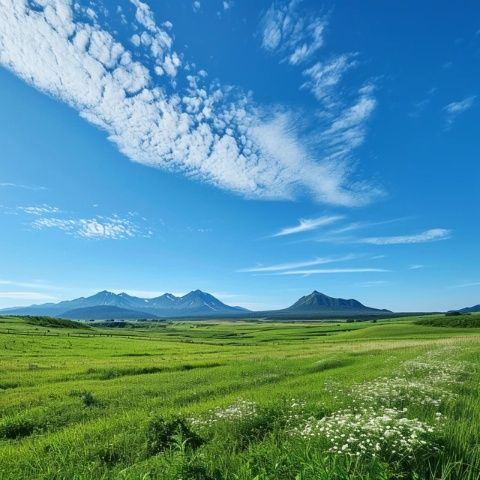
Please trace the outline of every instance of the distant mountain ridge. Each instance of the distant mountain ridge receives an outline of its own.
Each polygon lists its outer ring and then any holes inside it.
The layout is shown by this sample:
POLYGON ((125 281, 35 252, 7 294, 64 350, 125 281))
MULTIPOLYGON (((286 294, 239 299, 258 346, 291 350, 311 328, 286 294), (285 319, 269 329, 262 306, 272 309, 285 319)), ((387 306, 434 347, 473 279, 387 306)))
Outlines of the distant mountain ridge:
MULTIPOLYGON (((87 311, 79 312, 79 310, 87 309, 94 319, 100 315, 105 315, 106 310, 100 307, 113 307, 122 310, 121 315, 130 315, 134 318, 176 317, 238 314, 249 310, 239 307, 226 305, 212 295, 200 290, 196 290, 179 297, 169 293, 151 299, 136 297, 123 293, 117 294, 105 290, 88 297, 81 297, 77 299, 64 301, 57 303, 52 303, 5 309, 0 312, 21 315, 44 315, 70 318, 71 313, 84 315, 87 311)), ((121 316, 119 311, 111 310, 111 316, 101 318, 126 318, 121 316)))
MULTIPOLYGON (((220 316, 252 316, 256 313, 240 307, 227 305, 208 293, 198 290, 192 291, 185 295, 177 297, 169 292, 151 299, 132 296, 126 293, 117 294, 105 290, 88 297, 82 297, 73 300, 0 310, 0 313, 6 313, 20 315, 42 315, 80 320, 99 319, 143 319, 220 316)), ((388 310, 369 307, 354 299, 334 298, 314 290, 311 294, 302 297, 290 307, 279 310, 264 312, 255 312, 260 315, 277 316, 306 316, 373 315, 385 313, 392 313, 388 310)))

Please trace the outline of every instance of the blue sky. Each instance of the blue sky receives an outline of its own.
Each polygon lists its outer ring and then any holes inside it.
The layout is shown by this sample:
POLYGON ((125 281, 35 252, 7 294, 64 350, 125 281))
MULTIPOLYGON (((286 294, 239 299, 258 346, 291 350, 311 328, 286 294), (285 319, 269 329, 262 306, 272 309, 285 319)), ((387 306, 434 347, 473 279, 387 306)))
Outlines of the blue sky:
POLYGON ((0 305, 5 307, 71 298, 105 289, 153 297, 164 292, 184 293, 197 288, 213 293, 227 303, 258 309, 285 307, 313 289, 335 296, 359 299, 368 305, 402 311, 448 309, 480 304, 479 206, 480 8, 474 1, 455 7, 449 2, 351 2, 220 0, 141 2, 89 2, 0 0, 0 305))

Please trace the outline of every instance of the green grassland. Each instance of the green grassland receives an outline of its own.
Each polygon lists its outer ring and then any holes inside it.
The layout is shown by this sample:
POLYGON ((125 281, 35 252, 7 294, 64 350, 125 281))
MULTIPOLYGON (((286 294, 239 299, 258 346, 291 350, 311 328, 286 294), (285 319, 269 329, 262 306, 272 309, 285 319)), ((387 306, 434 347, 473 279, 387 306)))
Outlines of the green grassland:
POLYGON ((455 317, 431 317, 359 322, 300 322, 290 323, 227 321, 136 322, 123 328, 109 328, 41 318, 0 317, 0 480, 42 479, 215 480, 447 479, 480 480, 480 316, 468 315, 468 321, 455 317))

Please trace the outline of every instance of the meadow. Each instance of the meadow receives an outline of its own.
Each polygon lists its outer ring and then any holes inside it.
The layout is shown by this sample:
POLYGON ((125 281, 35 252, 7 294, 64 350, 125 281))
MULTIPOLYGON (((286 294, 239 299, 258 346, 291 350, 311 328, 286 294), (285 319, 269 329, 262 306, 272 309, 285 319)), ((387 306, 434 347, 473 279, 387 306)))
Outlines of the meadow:
POLYGON ((451 479, 480 480, 480 316, 472 315, 463 318, 431 317, 359 322, 299 322, 291 323, 228 321, 137 322, 121 329, 16 317, 0 317, 0 480, 44 479, 203 480, 451 479))

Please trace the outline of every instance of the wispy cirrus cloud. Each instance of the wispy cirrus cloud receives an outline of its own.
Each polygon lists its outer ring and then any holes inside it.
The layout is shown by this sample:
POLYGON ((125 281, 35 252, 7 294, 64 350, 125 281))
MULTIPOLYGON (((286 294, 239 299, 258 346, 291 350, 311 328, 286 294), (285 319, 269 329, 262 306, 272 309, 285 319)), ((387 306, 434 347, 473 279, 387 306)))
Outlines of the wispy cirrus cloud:
POLYGON ((374 288, 379 287, 386 286, 391 284, 391 282, 387 280, 375 280, 373 281, 368 281, 357 283, 356 285, 363 288, 374 288))
POLYGON ((57 207, 46 204, 40 204, 32 206, 22 206, 10 207, 0 206, 0 210, 7 214, 19 215, 24 214, 35 218, 28 223, 31 227, 38 230, 51 229, 56 229, 64 232, 70 235, 86 238, 123 239, 141 236, 146 237, 151 236, 153 232, 144 225, 147 221, 145 218, 141 217, 135 212, 129 212, 125 218, 115 214, 108 216, 97 215, 93 217, 87 218, 68 216, 57 207), (140 220, 142 224, 138 223, 140 220))
POLYGON ((307 81, 300 87, 311 91, 317 99, 323 101, 331 96, 333 90, 341 81, 345 72, 357 64, 353 55, 342 54, 326 62, 317 62, 314 65, 303 71, 303 75, 307 77, 307 81))
POLYGON ((194 12, 198 12, 200 10, 201 6, 201 2, 197 0, 195 0, 192 5, 193 10, 194 12))
POLYGON ((445 117, 446 123, 448 128, 451 127, 455 120, 462 114, 472 108, 474 104, 477 97, 474 95, 466 97, 462 100, 450 103, 444 107, 445 117))
POLYGON ((351 222, 343 226, 333 229, 329 230, 329 235, 336 235, 348 233, 363 229, 366 229, 378 226, 399 222, 406 220, 411 217, 400 217, 391 219, 376 221, 359 221, 351 222))
MULTIPOLYGON (((347 173, 352 166, 351 159, 353 151, 365 141, 368 123, 376 107, 375 87, 371 81, 364 82, 360 87, 341 88, 341 83, 349 70, 358 64, 358 53, 343 53, 331 56, 327 59, 319 58, 321 48, 324 42, 325 29, 328 23, 327 17, 318 15, 304 8, 302 2, 298 0, 275 1, 267 11, 261 21, 262 37, 262 47, 269 53, 279 55, 280 61, 302 68, 302 73, 306 80, 298 87, 310 91, 319 102, 316 113, 317 123, 321 128, 314 129, 309 140, 317 145, 327 159, 339 168, 336 174, 347 173)), ((354 186, 358 196, 361 191, 369 200, 383 194, 382 190, 371 185, 364 185, 360 182, 354 186)), ((338 191, 338 184, 331 183, 332 190, 338 191)), ((333 173, 332 178, 339 177, 333 173)))
POLYGON ((299 14, 298 7, 301 1, 295 0, 288 2, 274 2, 265 14, 262 20, 262 44, 263 48, 271 53, 276 53, 281 55, 285 61, 293 65, 299 64, 305 61, 321 48, 324 42, 323 38, 324 30, 327 24, 326 19, 321 17, 307 17, 299 14))
POLYGON ((414 103, 412 109, 409 113, 409 116, 414 118, 420 116, 431 103, 434 96, 438 91, 437 87, 433 87, 429 89, 424 98, 414 103))
POLYGON ((480 281, 475 281, 477 282, 470 282, 461 284, 453 285, 452 285, 446 288, 456 289, 459 288, 465 288, 476 287, 480 286, 480 281))
MULTIPOLYGON (((359 109, 366 113, 363 95, 357 107, 343 109, 339 123, 329 121, 306 139, 304 130, 297 127, 297 118, 285 107, 258 105, 246 91, 208 80, 205 70, 196 70, 175 47, 170 22, 157 23, 148 5, 138 0, 131 0, 135 12, 130 19, 126 8, 121 13, 106 3, 77 2, 73 4, 68 0, 46 0, 36 3, 25 0, 0 0, 3 17, 0 23, 0 63, 32 85, 75 108, 84 119, 107 132, 109 140, 115 143, 121 152, 134 161, 149 166, 182 173, 186 176, 247 197, 271 199, 293 199, 301 191, 313 196, 316 201, 351 206, 367 203, 375 193, 374 189, 350 180, 354 168, 345 158, 351 150, 345 145, 358 145, 359 109), (111 25, 115 14, 127 32, 128 42, 122 42, 111 25)), ((319 20, 300 24, 291 31, 281 33, 281 41, 287 41, 293 49, 289 55, 291 64, 302 63, 321 47, 323 23, 319 20)), ((201 2, 194 2, 194 8, 199 8, 201 2)))
POLYGON ((130 238, 141 235, 142 233, 139 227, 129 219, 120 217, 115 215, 110 217, 97 216, 92 218, 71 218, 67 219, 61 218, 44 218, 36 219, 32 224, 33 228, 40 229, 57 229, 74 236, 92 239, 111 239, 116 240, 130 238))
POLYGON ((29 282, 14 280, 0 279, 0 286, 11 286, 24 288, 43 289, 50 289, 54 287, 50 284, 39 281, 29 281, 29 282))
POLYGON ((47 188, 43 186, 31 185, 21 184, 9 182, 0 182, 0 187, 7 188, 16 188, 28 190, 47 190, 47 188))
POLYGON ((361 267, 363 268, 344 268, 322 269, 305 269, 291 270, 272 273, 278 275, 303 275, 305 276, 317 274, 338 274, 361 273, 378 273, 387 272, 390 270, 379 268, 361 267))
POLYGON ((40 205, 18 206, 14 207, 0 206, 0 208, 4 213, 16 215, 24 213, 24 214, 37 216, 57 213, 61 212, 59 208, 46 204, 38 204, 40 205))
POLYGON ((345 217, 341 215, 331 215, 329 216, 323 216, 315 218, 305 219, 299 219, 298 224, 294 226, 284 228, 271 236, 273 237, 285 236, 315 230, 321 227, 327 226, 339 221, 345 217))
POLYGON ((51 301, 58 300, 58 297, 41 292, 19 291, 0 291, 0 299, 22 300, 37 301, 51 301))
POLYGON ((293 262, 283 263, 265 266, 261 266, 251 267, 243 269, 237 270, 240 272, 252 272, 256 273, 269 272, 273 272, 282 271, 314 266, 319 265, 351 260, 355 258, 355 256, 351 254, 347 255, 334 257, 318 257, 308 260, 293 262))
POLYGON ((60 209, 57 207, 53 207, 49 205, 45 204, 41 205, 33 206, 20 207, 17 207, 17 210, 30 215, 34 215, 36 216, 50 214, 59 213, 60 209))
POLYGON ((375 245, 386 245, 409 244, 413 244, 430 242, 442 240, 445 240, 451 237, 451 230, 440 228, 432 229, 416 234, 410 235, 385 236, 371 237, 364 238, 359 240, 360 243, 363 243, 375 245))

